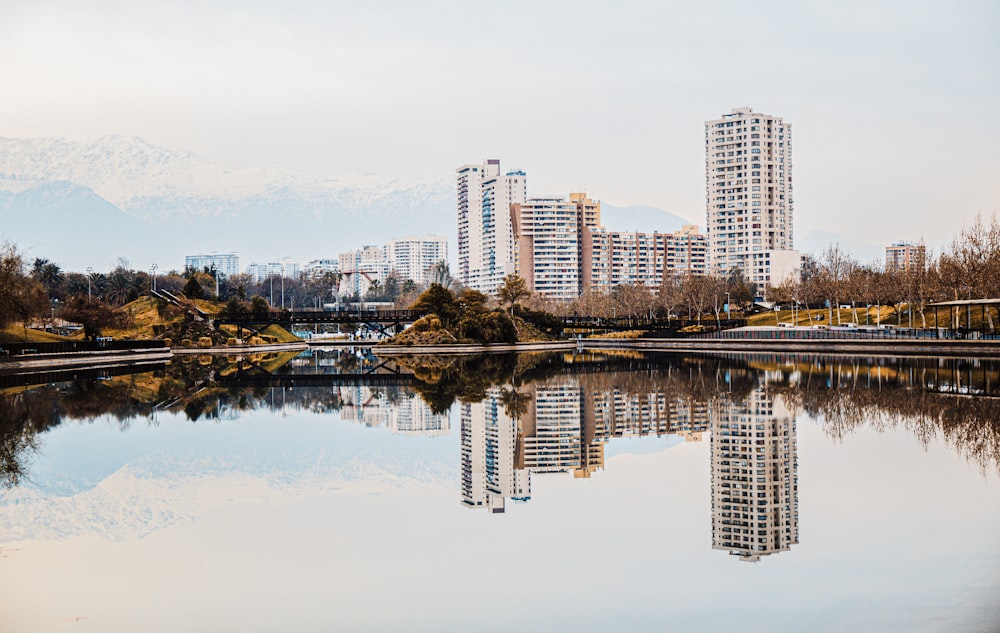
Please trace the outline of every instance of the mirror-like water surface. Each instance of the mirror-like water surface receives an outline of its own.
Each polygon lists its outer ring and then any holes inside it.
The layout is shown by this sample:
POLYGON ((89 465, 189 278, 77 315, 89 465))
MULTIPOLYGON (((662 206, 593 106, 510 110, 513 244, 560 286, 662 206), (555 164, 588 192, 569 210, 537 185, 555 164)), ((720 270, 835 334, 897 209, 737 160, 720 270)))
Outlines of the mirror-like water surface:
POLYGON ((769 356, 732 358, 605 354, 380 359, 363 350, 226 359, 208 356, 136 373, 126 369, 29 379, 0 377, 0 464, 6 486, 0 494, 0 569, 3 630, 173 631, 177 630, 654 631, 999 631, 1000 611, 1000 363, 955 359, 834 359, 769 356))

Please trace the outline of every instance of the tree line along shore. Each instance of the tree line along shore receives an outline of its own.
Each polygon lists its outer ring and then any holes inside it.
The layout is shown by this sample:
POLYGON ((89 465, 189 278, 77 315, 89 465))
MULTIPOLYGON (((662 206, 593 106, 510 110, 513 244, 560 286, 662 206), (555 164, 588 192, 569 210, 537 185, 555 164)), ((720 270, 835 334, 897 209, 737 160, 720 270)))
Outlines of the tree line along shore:
MULTIPOLYGON (((928 307, 936 301, 1000 298, 1000 223, 993 217, 966 226, 939 255, 927 250, 923 261, 905 270, 888 269, 877 262, 862 264, 835 244, 805 261, 801 275, 775 287, 760 289, 737 272, 728 276, 667 276, 657 290, 640 285, 620 285, 607 292, 589 290, 573 301, 554 301, 529 291, 520 277, 509 276, 494 297, 462 287, 442 261, 434 270, 434 281, 426 288, 394 275, 373 287, 366 296, 349 299, 426 310, 427 314, 400 343, 507 342, 549 339, 560 335, 554 317, 576 315, 610 318, 684 319, 693 322, 718 321, 723 317, 747 317, 749 325, 809 324, 819 317, 833 324, 846 323, 868 324, 889 322, 921 328, 969 326, 968 318, 928 307), (753 314, 754 301, 762 299, 775 309, 753 314)), ((259 313, 291 308, 317 308, 336 300, 337 274, 257 282, 242 274, 226 278, 209 269, 162 273, 135 270, 123 259, 107 273, 63 271, 57 263, 40 257, 29 262, 13 243, 0 244, 0 341, 61 341, 60 333, 79 338, 107 337, 169 340, 176 345, 226 346, 239 337, 225 325, 217 330, 191 317, 188 307, 212 315, 226 310, 259 313), (179 306, 149 295, 154 287, 182 298, 179 306)), ((288 342, 297 338, 273 325, 245 337, 255 342, 288 342)), ((978 311, 971 326, 993 329, 1000 317, 995 307, 978 311)))

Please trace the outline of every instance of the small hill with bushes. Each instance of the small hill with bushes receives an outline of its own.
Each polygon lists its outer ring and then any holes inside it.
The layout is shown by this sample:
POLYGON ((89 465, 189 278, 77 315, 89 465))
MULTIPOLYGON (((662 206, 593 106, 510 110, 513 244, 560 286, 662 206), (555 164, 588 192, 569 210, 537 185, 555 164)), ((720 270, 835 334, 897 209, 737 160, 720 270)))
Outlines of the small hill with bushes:
POLYGON ((383 343, 393 345, 507 344, 521 342, 554 340, 561 333, 562 323, 557 317, 545 312, 527 310, 516 305, 508 312, 500 308, 489 308, 489 298, 476 290, 466 289, 456 294, 438 284, 432 284, 417 300, 410 309, 427 313, 406 330, 383 343))

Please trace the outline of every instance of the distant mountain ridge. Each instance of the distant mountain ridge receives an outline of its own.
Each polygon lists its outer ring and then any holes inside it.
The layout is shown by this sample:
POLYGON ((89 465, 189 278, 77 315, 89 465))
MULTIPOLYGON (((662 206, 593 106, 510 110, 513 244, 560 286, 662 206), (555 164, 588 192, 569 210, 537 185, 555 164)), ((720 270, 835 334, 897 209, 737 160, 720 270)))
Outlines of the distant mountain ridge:
MULTIPOLYGON (((397 236, 436 234, 448 237, 450 256, 457 255, 454 180, 450 174, 436 179, 396 179, 367 174, 336 178, 305 174, 278 167, 228 169, 187 151, 157 146, 135 136, 108 135, 86 143, 59 138, 0 139, 0 240, 14 240, 31 257, 47 257, 72 270, 109 268, 122 256, 142 269, 156 262, 161 270, 182 269, 185 255, 212 251, 241 253, 241 265, 288 256, 301 260, 326 257, 367 244, 378 244, 397 236)), ((618 207, 604 202, 601 221, 611 230, 674 231, 689 220, 651 207, 618 207)))
POLYGON ((336 256, 338 252, 407 235, 444 234, 454 243, 454 184, 451 178, 407 180, 367 175, 333 178, 304 174, 277 167, 231 170, 188 152, 159 147, 134 136, 108 135, 89 143, 56 138, 24 139, 0 138, 0 239, 13 240, 31 250, 29 257, 43 256, 76 270, 90 265, 102 270, 122 255, 141 267, 157 262, 161 270, 183 267, 184 255, 210 251, 238 251, 244 264, 290 256, 299 259, 336 256))
POLYGON ((383 210, 401 205, 411 208, 438 204, 450 196, 451 180, 447 178, 408 181, 368 175, 333 178, 308 175, 277 167, 232 170, 214 164, 191 153, 157 146, 133 136, 108 135, 89 143, 70 141, 59 138, 23 139, 0 138, 0 189, 15 192, 55 181, 64 181, 88 188, 131 215, 154 221, 167 221, 185 217, 200 218, 279 203, 320 213, 383 210))
POLYGON ((688 219, 658 208, 640 205, 621 207, 602 202, 601 217, 602 225, 611 231, 634 231, 651 233, 655 231, 661 233, 673 232, 688 224, 699 224, 688 219))

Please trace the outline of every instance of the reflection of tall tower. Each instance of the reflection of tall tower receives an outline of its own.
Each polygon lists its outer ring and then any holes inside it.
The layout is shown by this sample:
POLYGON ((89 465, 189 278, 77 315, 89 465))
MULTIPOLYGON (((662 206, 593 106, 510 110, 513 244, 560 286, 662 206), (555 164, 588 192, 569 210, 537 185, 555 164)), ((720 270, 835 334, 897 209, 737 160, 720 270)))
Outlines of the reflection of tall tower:
POLYGON ((794 418, 763 387, 755 390, 744 403, 734 402, 721 405, 713 414, 711 440, 713 524, 713 548, 728 551, 744 560, 757 561, 763 556, 786 550, 798 542, 798 512, 796 434, 794 418))
POLYGON ((508 416, 499 402, 499 389, 489 389, 485 399, 478 403, 460 405, 461 425, 462 503, 468 507, 484 507, 495 513, 503 512, 506 497, 521 501, 530 499, 530 477, 527 471, 517 468, 518 428, 517 421, 508 416))

